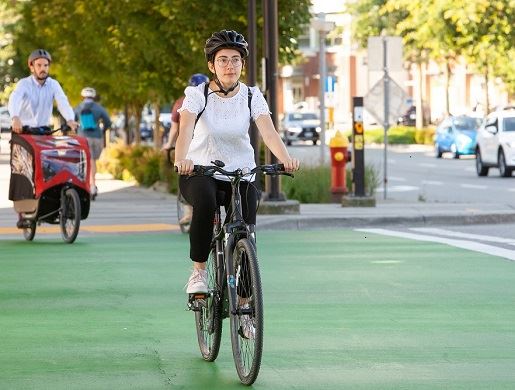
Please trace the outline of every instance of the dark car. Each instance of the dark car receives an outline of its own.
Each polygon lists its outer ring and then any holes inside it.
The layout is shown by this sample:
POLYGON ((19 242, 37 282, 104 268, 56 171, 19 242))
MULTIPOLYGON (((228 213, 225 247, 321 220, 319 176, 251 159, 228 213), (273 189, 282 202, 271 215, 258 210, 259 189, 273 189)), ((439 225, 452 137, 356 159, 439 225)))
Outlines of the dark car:
POLYGON ((455 159, 462 155, 474 155, 476 147, 477 130, 480 124, 480 119, 462 115, 464 116, 451 116, 443 120, 437 128, 435 135, 435 157, 440 158, 444 152, 451 152, 455 159))
POLYGON ((416 107, 414 106, 410 106, 406 113, 399 117, 397 121, 398 126, 399 125, 410 126, 415 126, 416 124, 416 107))
POLYGON ((316 112, 291 112, 289 113, 285 113, 280 128, 281 137, 287 145, 291 145, 292 142, 301 141, 309 141, 316 145, 320 136, 320 120, 316 112))

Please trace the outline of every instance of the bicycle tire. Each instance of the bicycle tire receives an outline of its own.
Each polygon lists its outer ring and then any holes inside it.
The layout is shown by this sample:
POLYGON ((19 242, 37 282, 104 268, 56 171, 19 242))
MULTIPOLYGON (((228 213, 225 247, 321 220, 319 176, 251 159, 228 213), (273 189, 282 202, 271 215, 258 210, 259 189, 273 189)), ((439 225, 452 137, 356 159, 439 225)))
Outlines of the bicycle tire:
POLYGON ((60 209, 59 219, 61 230, 63 240, 67 243, 73 243, 78 235, 81 218, 81 206, 79 196, 77 192, 74 188, 69 188, 64 191, 62 200, 61 201, 61 211, 60 209))
POLYGON ((217 276, 219 260, 216 253, 221 253, 221 243, 217 242, 211 250, 209 258, 205 268, 208 270, 208 289, 210 293, 208 298, 199 303, 199 310, 195 312, 195 320, 198 342, 203 359, 212 362, 217 358, 220 347, 222 331, 222 288, 219 284, 217 276))
POLYGON ((263 345, 263 303, 261 282, 259 268, 255 246, 250 240, 243 238, 238 241, 233 252, 233 257, 237 297, 234 313, 230 315, 231 321, 231 340, 234 360, 237 372, 241 382, 246 385, 252 385, 257 377, 260 369, 263 345), (243 330, 245 315, 249 316, 247 321, 251 320, 254 330, 253 337, 246 337, 243 330), (246 310, 249 314, 242 314, 241 310, 246 310), (250 308, 244 309, 247 304, 250 308))
POLYGON ((179 226, 183 234, 188 234, 190 229, 190 221, 186 222, 181 222, 185 214, 185 207, 191 207, 186 201, 180 192, 179 192, 177 196, 177 214, 179 226))
POLYGON ((25 228, 23 228, 23 232, 24 238, 28 241, 32 241, 34 238, 36 231, 36 223, 35 221, 31 221, 29 226, 25 228))

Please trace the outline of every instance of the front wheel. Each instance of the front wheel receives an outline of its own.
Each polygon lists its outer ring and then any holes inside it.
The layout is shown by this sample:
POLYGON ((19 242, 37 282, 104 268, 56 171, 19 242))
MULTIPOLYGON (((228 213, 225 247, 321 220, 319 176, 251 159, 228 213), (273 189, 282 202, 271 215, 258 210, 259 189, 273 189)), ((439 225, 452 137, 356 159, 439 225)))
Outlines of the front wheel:
POLYGON ((251 385, 256 379, 260 370, 263 344, 263 311, 262 290, 258 262, 255 247, 248 239, 240 239, 236 245, 233 256, 235 279, 235 284, 237 295, 233 313, 231 313, 231 336, 233 355, 238 375, 242 384, 251 385))
POLYGON ((195 311, 195 319, 198 342, 203 359, 210 362, 215 360, 218 355, 220 346, 222 331, 222 288, 219 284, 217 276, 218 265, 223 263, 223 258, 217 257, 217 253, 223 253, 222 243, 216 242, 215 246, 211 249, 210 256, 206 265, 207 273, 209 295, 204 299, 198 300, 198 310, 195 311))
POLYGON ((73 243, 77 237, 80 225, 81 215, 81 206, 79 196, 77 192, 74 188, 68 188, 62 193, 61 204, 61 208, 59 218, 62 236, 63 240, 68 243, 73 243))
POLYGON ((23 232, 24 238, 28 241, 32 241, 34 238, 36 231, 36 223, 35 221, 31 221, 29 226, 24 228, 23 227, 23 232))
POLYGON ((502 177, 510 177, 512 174, 512 169, 507 166, 506 159, 503 151, 501 150, 498 155, 498 165, 501 178, 502 177))
POLYGON ((488 175, 489 167, 485 166, 482 160, 480 149, 477 149, 476 154, 476 171, 478 176, 486 176, 488 175))

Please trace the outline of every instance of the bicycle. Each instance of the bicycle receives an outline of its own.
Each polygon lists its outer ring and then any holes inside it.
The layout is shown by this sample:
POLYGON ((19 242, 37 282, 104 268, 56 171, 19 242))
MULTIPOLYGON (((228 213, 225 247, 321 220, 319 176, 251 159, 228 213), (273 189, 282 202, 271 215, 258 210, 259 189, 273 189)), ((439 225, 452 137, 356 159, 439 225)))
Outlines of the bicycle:
POLYGON ((11 141, 12 146, 11 159, 11 185, 9 197, 13 201, 14 209, 21 215, 17 225, 23 232, 24 238, 28 241, 33 241, 36 231, 36 226, 43 222, 60 225, 62 238, 67 243, 73 243, 78 235, 81 219, 86 219, 89 213, 90 203, 90 190, 89 181, 90 159, 89 148, 86 140, 81 137, 67 136, 70 129, 67 125, 54 130, 48 127, 32 127, 24 126, 21 134, 13 133, 11 141), (62 132, 63 136, 53 136, 58 131, 62 132))
MULTIPOLYGON (((178 188, 176 199, 177 214, 177 218, 180 229, 183 234, 189 233, 190 226, 191 222, 191 206, 184 198, 178 188)), ((173 161, 172 154, 176 148, 174 147, 166 150, 167 161, 170 166, 173 166, 173 161)))
POLYGON ((217 207, 215 212, 211 250, 206 266, 208 274, 208 293, 190 294, 188 298, 188 309, 194 311, 198 343, 204 360, 212 362, 217 358, 221 342, 222 319, 230 318, 231 340, 233 355, 237 372, 241 382, 246 385, 252 385, 258 376, 261 362, 263 343, 263 308, 262 289, 257 255, 254 225, 247 225, 243 219, 239 185, 242 179, 258 173, 294 176, 284 170, 283 164, 264 165, 258 166, 251 170, 243 170, 227 171, 223 169, 224 163, 218 160, 213 162, 213 166, 195 166, 193 175, 204 175, 211 176, 217 172, 230 178, 232 190, 231 201, 231 212, 222 224, 221 215, 221 207, 224 199, 217 199, 217 207))

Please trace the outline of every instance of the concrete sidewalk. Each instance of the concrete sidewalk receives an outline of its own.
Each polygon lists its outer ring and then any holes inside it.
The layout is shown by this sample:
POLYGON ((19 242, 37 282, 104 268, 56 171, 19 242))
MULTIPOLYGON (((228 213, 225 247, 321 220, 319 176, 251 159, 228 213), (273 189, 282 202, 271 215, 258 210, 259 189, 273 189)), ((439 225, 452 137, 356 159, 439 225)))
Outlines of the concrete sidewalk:
MULTIPOLYGON (((470 224, 483 223, 504 223, 515 222, 515 208, 509 204, 483 203, 439 203, 423 202, 409 203, 393 200, 383 200, 378 196, 376 207, 342 207, 338 204, 301 204, 299 215, 258 215, 258 226, 260 230, 285 229, 321 229, 325 228, 388 225, 470 224)), ((90 215, 84 225, 133 223, 144 224, 176 224, 177 219, 176 208, 176 199, 174 195, 113 179, 104 175, 99 175, 98 184, 100 194, 96 202, 92 202, 90 215)), ((7 200, 9 177, 8 154, 0 155, 0 226, 13 226, 16 219, 11 202, 7 200)))

